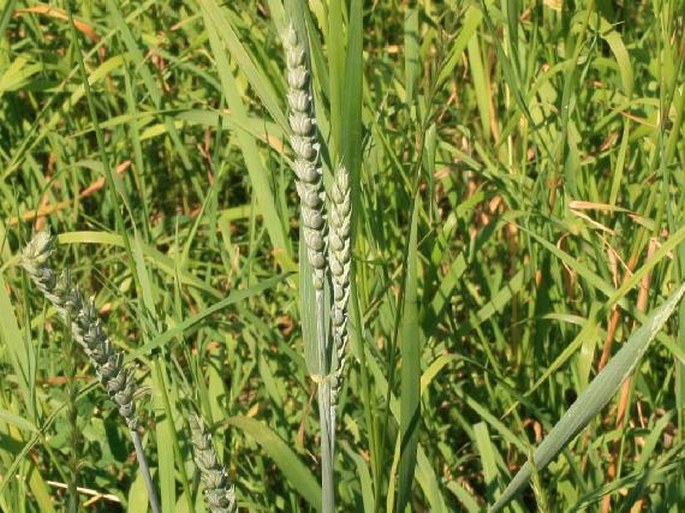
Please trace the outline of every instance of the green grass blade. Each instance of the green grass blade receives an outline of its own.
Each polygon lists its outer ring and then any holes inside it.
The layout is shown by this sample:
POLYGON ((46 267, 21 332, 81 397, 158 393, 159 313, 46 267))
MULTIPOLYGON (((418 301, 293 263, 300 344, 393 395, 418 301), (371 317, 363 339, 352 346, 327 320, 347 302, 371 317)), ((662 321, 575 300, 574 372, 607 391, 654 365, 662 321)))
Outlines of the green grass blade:
POLYGON ((259 68, 243 43, 239 38, 231 22, 232 13, 225 14, 219 9, 219 5, 213 0, 201 0, 200 3, 204 13, 209 15, 216 24, 216 28, 229 51, 231 57, 248 80, 269 113, 282 129, 287 129, 288 124, 287 117, 280 106, 273 82, 265 71, 259 68))
POLYGON ((372 513, 374 510, 373 506, 374 502, 371 476, 368 463, 362 456, 355 452, 348 446, 345 444, 341 446, 348 456, 355 462, 359 484, 361 489, 362 503, 363 504, 362 511, 365 513, 372 513))
POLYGON ((419 11, 417 6, 408 10, 404 22, 405 68, 405 82, 406 94, 405 103, 412 106, 415 99, 415 91, 421 71, 421 62, 419 38, 419 11))
MULTIPOLYGON (((633 333, 629 339, 572 405, 550 432, 533 454, 534 465, 539 470, 545 467, 589 422, 609 401, 621 384, 634 369, 651 342, 675 309, 685 292, 685 284, 682 284, 663 304, 650 315, 640 329, 633 333)), ((519 492, 528 481, 532 473, 531 462, 526 462, 516 475, 490 510, 491 513, 499 511, 519 492)))
POLYGON ((321 507, 321 489, 315 477, 292 449, 275 433, 261 422, 245 416, 229 417, 228 422, 256 440, 264 450, 274 461, 284 476, 294 487, 297 491, 315 510, 319 511, 321 507))
POLYGON ((28 431, 32 433, 39 433, 38 427, 31 422, 22 417, 21 417, 1 408, 0 410, 0 420, 9 424, 13 425, 22 430, 28 431))
POLYGON ((343 133, 342 129, 343 115, 343 84, 346 54, 344 26, 344 21, 342 9, 342 2, 338 0, 333 0, 329 3, 328 14, 328 23, 329 27, 328 38, 325 42, 328 50, 327 54, 328 60, 330 114, 329 118, 330 128, 329 152, 334 162, 340 159, 342 150, 343 133))
POLYGON ((481 24, 483 17, 482 12, 474 5, 469 5, 462 16, 464 20, 458 35, 451 46, 448 53, 449 57, 444 65, 442 65, 436 80, 436 89, 442 86, 453 74, 456 67, 461 61, 463 52, 481 24))
POLYGON ((358 207, 355 202, 359 195, 360 184, 359 180, 362 155, 362 130, 363 126, 362 117, 363 85, 363 37, 364 31, 362 1, 355 0, 350 3, 350 18, 348 28, 348 42, 346 59, 345 82, 345 94, 343 98, 343 132, 345 136, 342 142, 342 159, 350 173, 351 179, 351 195, 353 203, 353 218, 358 207))
POLYGON ((24 396, 25 405, 31 404, 30 375, 29 371, 30 365, 29 357, 30 357, 29 347, 25 347, 25 342, 18 325, 14 310, 8 294, 8 290, 3 275, 0 273, 0 342, 2 342, 2 347, 6 348, 14 374, 19 383, 20 388, 24 396))
POLYGON ((496 456, 496 452, 492 444, 492 438, 488 429, 488 425, 484 422, 478 422, 474 427, 474 435, 475 441, 480 457, 486 489, 486 494, 491 496, 495 489, 494 487, 497 473, 496 456))
POLYGON ((401 439, 397 506, 396 511, 400 513, 404 511, 410 497, 416 465, 418 438, 421 414, 420 409, 421 347, 417 300, 418 279, 417 275, 418 267, 417 234, 418 225, 419 201, 416 201, 411 223, 409 243, 406 263, 407 267, 404 296, 404 307, 402 313, 400 351, 401 359, 400 428, 401 439))
MULTIPOLYGON (((164 98, 160 89, 147 65, 147 61, 119 7, 119 3, 108 0, 107 4, 108 9, 129 53, 130 53, 133 61, 146 89, 156 108, 159 109, 163 106, 164 98)), ((166 128, 177 152, 186 169, 191 169, 190 158, 186 149, 182 142, 179 134, 174 125, 171 117, 165 116, 164 120, 166 128)), ((150 4, 154 4, 151 0, 150 4)))

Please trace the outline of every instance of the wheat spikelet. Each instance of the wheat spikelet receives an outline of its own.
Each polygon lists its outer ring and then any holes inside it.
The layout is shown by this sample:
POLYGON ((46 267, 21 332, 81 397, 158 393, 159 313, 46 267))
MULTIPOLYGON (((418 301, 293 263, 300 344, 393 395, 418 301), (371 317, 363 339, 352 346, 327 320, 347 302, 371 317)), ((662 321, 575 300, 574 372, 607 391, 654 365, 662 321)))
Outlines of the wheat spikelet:
POLYGON ((309 85, 309 73, 306 67, 306 54, 303 46, 299 40, 293 26, 290 24, 283 38, 283 42, 286 53, 288 90, 287 97, 290 110, 289 119, 291 131, 291 145, 296 157, 293 166, 297 179, 296 185, 301 205, 302 230, 307 250, 307 257, 314 271, 313 282, 317 290, 323 289, 325 276, 325 242, 326 222, 324 208, 324 193, 322 173, 319 163, 319 153, 320 147, 318 143, 313 103, 309 85))
POLYGON ((335 353, 335 363, 333 371, 332 406, 335 407, 341 386, 342 376, 344 369, 346 348, 348 341, 348 310, 350 283, 351 245, 350 229, 351 221, 351 205, 349 173, 344 165, 338 165, 330 197, 330 212, 328 242, 328 258, 332 284, 332 293, 331 320, 335 353))
POLYGON ((201 479, 205 487, 205 496, 211 513, 232 513, 237 511, 237 505, 234 486, 230 483, 224 467, 220 465, 216 451, 211 440, 211 435, 205 432, 202 420, 196 415, 191 415, 189 421, 191 432, 191 440, 194 450, 193 457, 200 473, 201 479))

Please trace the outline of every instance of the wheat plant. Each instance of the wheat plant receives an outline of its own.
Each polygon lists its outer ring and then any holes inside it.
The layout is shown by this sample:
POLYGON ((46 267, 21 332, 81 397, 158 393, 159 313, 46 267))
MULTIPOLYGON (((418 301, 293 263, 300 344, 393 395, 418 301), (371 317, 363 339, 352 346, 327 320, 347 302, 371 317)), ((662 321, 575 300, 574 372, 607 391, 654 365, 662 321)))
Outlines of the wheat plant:
MULTIPOLYGON (((338 399, 342 383, 346 357, 346 351, 349 340, 348 326, 349 320, 349 304, 351 265, 351 197, 350 178, 346 167, 342 164, 337 167, 330 194, 328 250, 328 263, 332 280, 331 324, 334 349, 334 358, 331 372, 333 381, 331 405, 334 421, 337 417, 337 411, 338 399)), ((334 434, 336 427, 335 420, 333 426, 334 434)))
POLYGON ((319 372, 317 376, 320 418, 323 509, 326 513, 335 509, 333 468, 335 460, 336 411, 345 362, 345 352, 348 341, 348 313, 351 255, 351 194, 349 173, 343 163, 337 166, 327 208, 320 159, 320 148, 316 128, 316 115, 311 91, 310 76, 306 49, 291 22, 282 40, 286 51, 290 137, 291 145, 295 154, 293 169, 297 178, 296 184, 300 202, 300 214, 308 261, 313 271, 312 277, 301 275, 300 279, 312 281, 315 293, 316 330, 319 372), (329 298, 325 291, 329 281, 331 293, 329 298))
POLYGON ((290 110, 289 121, 291 132, 290 140, 295 156, 293 169, 297 178, 296 185, 300 201, 300 217, 302 224, 302 234, 307 253, 306 257, 313 271, 312 276, 300 276, 304 280, 311 279, 315 291, 314 295, 316 318, 316 342, 318 358, 318 374, 314 377, 318 384, 318 396, 321 437, 321 471, 323 512, 334 512, 334 480, 333 471, 335 438, 333 414, 332 381, 330 376, 331 348, 326 321, 326 303, 325 282, 327 278, 326 240, 327 222, 325 212, 325 195, 320 158, 320 144, 317 139, 316 118, 310 86, 310 73, 307 63, 307 51, 291 22, 282 38, 286 54, 288 91, 287 98, 290 110))
POLYGON ((86 300, 78 287, 73 283, 70 269, 66 269, 58 276, 48 262, 54 248, 55 240, 48 231, 42 231, 37 233, 24 249, 21 260, 21 265, 41 292, 56 309, 60 317, 70 329, 74 339, 82 348, 94 366, 98 379, 116 405, 128 428, 130 436, 134 445, 140 471, 143 475, 148 492, 149 502, 153 513, 161 513, 160 506, 142 445, 139 431, 139 418, 136 412, 134 396, 137 387, 132 369, 125 367, 123 354, 117 351, 106 333, 97 313, 94 297, 86 300))

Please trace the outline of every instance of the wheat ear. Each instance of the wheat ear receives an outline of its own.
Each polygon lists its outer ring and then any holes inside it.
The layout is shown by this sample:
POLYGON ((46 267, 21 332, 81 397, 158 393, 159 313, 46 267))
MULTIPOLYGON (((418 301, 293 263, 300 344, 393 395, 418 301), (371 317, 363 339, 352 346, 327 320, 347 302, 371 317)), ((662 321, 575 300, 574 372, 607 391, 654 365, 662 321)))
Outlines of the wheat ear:
POLYGON ((330 193, 328 248, 328 258, 332 281, 332 287, 333 299, 331 309, 331 319, 335 352, 333 371, 332 408, 336 407, 341 386, 345 362, 346 348, 349 340, 348 331, 348 308, 350 288, 351 250, 351 238, 350 234, 351 220, 351 202, 349 173, 346 167, 341 164, 337 168, 333 185, 330 193))
POLYGON ((98 379, 118 408, 127 425, 136 450, 137 459, 147 487, 151 509, 155 513, 161 511, 138 431, 138 419, 133 398, 136 388, 132 370, 127 369, 123 364, 123 354, 116 351, 111 341, 105 332, 97 313, 94 298, 85 300, 79 288, 73 284, 70 271, 66 268, 58 277, 47 262, 54 249, 54 239, 46 230, 36 234, 24 249, 21 260, 21 265, 27 272, 34 283, 56 309, 63 321, 69 325, 73 337, 83 349, 95 368, 98 379))
POLYGON ((230 483, 225 469, 219 463, 217 454, 211 440, 211 435, 206 432, 201 418, 196 415, 191 415, 189 421, 191 432, 191 439, 194 450, 193 457, 201 476, 201 480, 205 487, 205 497, 211 513, 232 513, 237 512, 237 504, 234 486, 230 483))
POLYGON ((306 66, 306 53, 292 25, 289 25, 283 39, 286 52, 288 89, 287 98, 290 109, 289 120, 291 131, 291 145, 296 156, 293 167, 297 178, 296 186, 300 200, 303 234, 307 248, 307 257, 314 271, 313 283, 317 290, 323 289, 325 276, 325 239, 326 223, 324 209, 324 201, 325 195, 319 158, 320 147, 318 141, 313 103, 309 85, 309 73, 306 66))

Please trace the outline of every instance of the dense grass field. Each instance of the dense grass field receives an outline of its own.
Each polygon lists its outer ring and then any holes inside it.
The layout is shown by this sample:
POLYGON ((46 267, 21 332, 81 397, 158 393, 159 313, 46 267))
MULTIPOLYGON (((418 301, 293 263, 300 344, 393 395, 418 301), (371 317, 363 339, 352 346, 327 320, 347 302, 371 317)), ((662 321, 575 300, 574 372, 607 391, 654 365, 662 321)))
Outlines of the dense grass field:
POLYGON ((685 302, 672 315, 650 316, 685 279, 685 2, 678 0, 368 2, 312 1, 97 1, 36 3, 6 0, 0 6, 0 508, 1 512, 145 512, 149 500, 126 425, 98 381, 93 364, 21 266, 22 249, 35 233, 48 228, 58 241, 48 264, 57 271, 68 268, 86 298, 92 295, 105 330, 134 372, 140 433, 163 513, 208 511, 192 454, 189 414, 201 413, 235 490, 240 511, 322 511, 320 417, 311 310, 311 272, 306 261, 289 139, 286 61, 281 39, 290 21, 305 31, 325 187, 330 193, 335 170, 343 165, 350 172, 352 262, 347 355, 339 398, 333 472, 336 511, 486 512, 547 434, 627 340, 647 319, 658 333, 629 378, 609 401, 545 468, 536 469, 505 511, 679 512, 685 503, 685 302))

